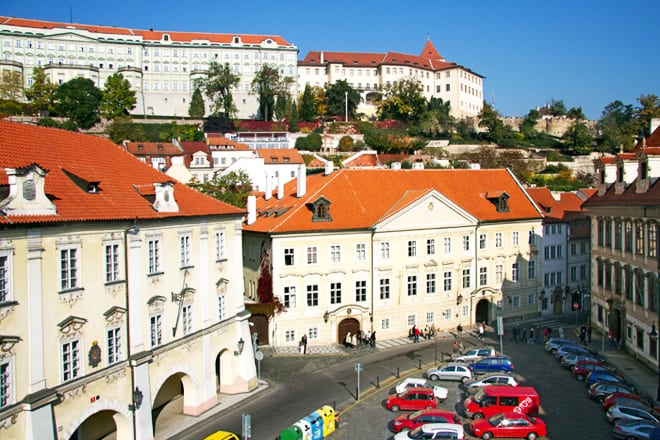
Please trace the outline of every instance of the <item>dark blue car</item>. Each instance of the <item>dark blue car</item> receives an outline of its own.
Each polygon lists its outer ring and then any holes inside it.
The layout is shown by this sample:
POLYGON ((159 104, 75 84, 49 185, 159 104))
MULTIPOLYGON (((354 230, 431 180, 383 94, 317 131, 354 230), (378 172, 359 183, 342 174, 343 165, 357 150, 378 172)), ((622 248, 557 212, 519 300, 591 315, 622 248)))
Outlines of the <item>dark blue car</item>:
POLYGON ((478 374, 496 372, 507 372, 505 373, 513 372, 514 366, 510 358, 503 356, 493 356, 491 357, 484 358, 469 365, 474 374, 478 374))
POLYGON ((610 371, 593 371, 589 373, 585 381, 588 387, 593 384, 599 382, 613 382, 620 383, 634 390, 636 388, 631 384, 625 381, 623 377, 622 377, 617 374, 610 371))

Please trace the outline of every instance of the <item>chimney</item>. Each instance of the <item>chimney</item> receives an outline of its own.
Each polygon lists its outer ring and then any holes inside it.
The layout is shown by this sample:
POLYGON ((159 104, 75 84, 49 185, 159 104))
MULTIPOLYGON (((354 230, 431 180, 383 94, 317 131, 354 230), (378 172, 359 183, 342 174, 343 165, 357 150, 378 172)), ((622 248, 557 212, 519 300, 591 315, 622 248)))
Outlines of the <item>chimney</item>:
POLYGON ((330 160, 329 160, 325 162, 325 171, 324 173, 326 176, 332 173, 334 168, 334 165, 332 161, 330 160))
POLYGON ((324 53, 325 52, 321 51, 320 56, 320 64, 323 64, 324 62, 324 53))
POLYGON ((297 190, 296 197, 300 198, 304 196, 306 192, 306 173, 304 164, 298 165, 297 182, 297 190))
POLYGON ((265 173, 265 197, 264 195, 265 200, 270 200, 272 196, 272 189, 270 176, 267 170, 265 173))
POLYGON ((256 197, 252 195, 249 195, 247 201, 247 224, 249 225, 253 224, 256 220, 256 197))
POLYGON ((277 179, 278 189, 278 193, 277 197, 279 201, 280 200, 284 197, 284 181, 281 173, 278 173, 277 179))

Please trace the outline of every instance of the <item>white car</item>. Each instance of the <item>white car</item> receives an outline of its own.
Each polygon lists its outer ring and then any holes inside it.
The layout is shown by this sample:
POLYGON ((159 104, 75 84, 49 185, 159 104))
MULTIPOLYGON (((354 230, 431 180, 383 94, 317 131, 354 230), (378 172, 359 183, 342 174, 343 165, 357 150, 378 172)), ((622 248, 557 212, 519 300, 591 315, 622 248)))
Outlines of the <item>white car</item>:
POLYGON ((469 350, 468 352, 453 359, 453 361, 458 362, 471 363, 486 357, 494 356, 498 355, 495 349, 487 347, 477 348, 469 350))
POLYGON ((465 439, 463 426, 458 424, 442 423, 427 423, 429 424, 424 424, 410 431, 406 430, 394 435, 393 440, 431 439, 440 439, 463 440, 465 439))
POLYGON ((466 383, 465 382, 465 387, 468 392, 471 393, 478 391, 479 388, 490 385, 514 386, 518 386, 518 382, 513 376, 504 374, 491 374, 489 375, 480 377, 466 383))
POLYGON ((428 380, 421 378, 407 378, 398 383, 395 388, 397 394, 401 393, 405 391, 410 388, 415 388, 420 387, 433 389, 433 393, 436 398, 443 401, 447 399, 448 395, 448 391, 446 388, 439 386, 433 386, 428 380))
POLYGON ((428 370, 427 375, 430 379, 435 381, 440 380, 455 380, 464 382, 464 383, 473 378, 473 373, 469 366, 463 363, 449 363, 449 364, 428 370))

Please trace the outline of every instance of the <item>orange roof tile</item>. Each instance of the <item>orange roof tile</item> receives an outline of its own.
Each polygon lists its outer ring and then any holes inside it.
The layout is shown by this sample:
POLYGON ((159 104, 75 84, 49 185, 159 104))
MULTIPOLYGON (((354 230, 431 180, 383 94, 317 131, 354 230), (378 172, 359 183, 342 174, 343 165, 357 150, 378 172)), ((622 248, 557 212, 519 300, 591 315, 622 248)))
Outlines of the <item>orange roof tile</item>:
POLYGON ((544 187, 526 188, 526 190, 529 195, 541 208, 547 218, 553 219, 559 221, 567 221, 567 217, 569 213, 581 212, 583 202, 576 194, 569 192, 564 192, 560 193, 560 200, 556 200, 548 188, 544 187))
POLYGON ((35 163, 49 172, 45 178, 45 192, 56 207, 57 214, 46 216, 0 216, 0 223, 40 223, 105 220, 124 220, 215 215, 240 215, 245 211, 206 196, 178 182, 173 183, 175 199, 179 207, 179 212, 161 213, 154 210, 151 202, 140 194, 153 195, 153 184, 171 182, 171 178, 141 161, 108 139, 51 128, 36 127, 31 125, 0 121, 0 184, 7 185, 6 168, 16 168, 35 163), (98 183, 99 192, 93 194, 83 190, 74 182, 68 173, 98 183))
POLYGON ((126 142, 125 145, 127 151, 134 155, 149 155, 172 156, 177 156, 185 154, 183 150, 172 143, 166 142, 126 142))
POLYGON ((285 185, 283 198, 257 199, 257 221, 251 225, 245 225, 244 230, 277 233, 300 231, 339 230, 369 228, 385 217, 398 211, 433 189, 481 221, 505 221, 542 218, 541 214, 527 196, 522 188, 507 170, 415 170, 343 169, 327 175, 319 174, 307 176, 306 184, 307 192, 303 197, 296 197, 297 178, 285 185), (330 201, 331 222, 313 222, 309 205, 322 196, 330 201), (505 191, 509 196, 509 212, 497 212, 495 204, 484 196, 488 191, 505 191), (280 215, 258 215, 278 211, 280 215))
POLYGON ((264 164, 303 164, 304 161, 298 150, 294 149, 257 149, 256 152, 258 157, 264 158, 264 164))

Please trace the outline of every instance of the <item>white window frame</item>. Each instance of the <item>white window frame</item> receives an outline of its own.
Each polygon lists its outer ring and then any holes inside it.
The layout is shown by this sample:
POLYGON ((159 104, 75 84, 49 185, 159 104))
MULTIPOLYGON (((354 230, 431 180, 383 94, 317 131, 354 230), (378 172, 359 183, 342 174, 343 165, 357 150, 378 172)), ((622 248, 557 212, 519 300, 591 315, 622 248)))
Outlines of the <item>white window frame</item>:
POLYGON ((426 243, 427 251, 427 255, 434 255, 436 251, 435 246, 435 239, 434 239, 430 238, 432 239, 427 239, 426 243))
POLYGON ((192 304, 184 304, 181 309, 182 332, 184 336, 192 333, 193 329, 193 319, 192 315, 193 313, 192 304))
POLYGON ((518 247, 520 242, 519 237, 519 232, 517 231, 513 231, 512 234, 512 244, 514 247, 518 247))
POLYGON ((13 252, 10 250, 0 250, 0 302, 10 301, 14 298, 12 286, 12 276, 13 272, 12 265, 12 256, 13 252))
POLYGON ((417 255, 416 240, 409 240, 407 243, 407 256, 410 257, 416 257, 417 255))
POLYGON ((107 361, 108 365, 110 365, 119 362, 122 358, 122 342, 121 326, 115 326, 107 329, 106 333, 107 355, 107 361))
POLYGON ((162 313, 155 313, 150 315, 149 319, 150 331, 150 343, 151 347, 156 347, 162 344, 162 322, 163 320, 162 313))
POLYGON ((306 248, 307 260, 307 264, 317 264, 318 262, 318 250, 317 246, 310 246, 306 248))
POLYGON ((417 294, 417 275, 413 274, 407 276, 407 296, 416 296, 417 294))
POLYGON ((105 262, 104 266, 105 272, 105 283, 113 283, 121 280, 122 263, 122 259, 120 256, 120 243, 114 241, 104 243, 104 252, 105 262))
POLYGON ((365 280, 356 280, 355 283, 355 301, 358 302, 365 302, 367 299, 367 281, 365 280))
POLYGON ((331 263, 341 263, 341 245, 331 245, 330 248, 330 259, 331 263))
POLYGON ((470 251, 471 245, 471 239, 470 235, 463 235, 462 237, 463 251, 470 251))
POLYGON ((226 296, 224 295, 218 295, 218 317, 219 321, 224 321, 227 317, 227 313, 226 296))
POLYGON ((83 372, 82 370, 83 366, 82 357, 82 341, 78 338, 64 340, 60 345, 60 361, 62 382, 67 382, 73 380, 78 377, 82 376, 83 372), (64 355, 69 354, 69 359, 64 355))
POLYGON ((503 244, 503 236, 502 232, 496 232, 495 235, 495 247, 498 248, 502 248, 503 244))
POLYGON ((287 266, 293 266, 295 263, 295 252, 294 248, 285 248, 283 252, 284 252, 284 265, 287 266))
POLYGON ((390 243, 388 242, 383 242, 381 243, 380 244, 380 251, 381 259, 385 260, 389 260, 390 258, 390 243))
POLYGON ((381 278, 379 281, 379 298, 382 300, 390 299, 391 291, 391 283, 390 278, 381 278))
POLYGON ((150 275, 162 273, 161 262, 161 236, 153 236, 147 238, 147 255, 148 263, 147 268, 150 275))
POLYGON ((331 282, 330 285, 330 304, 341 304, 342 300, 342 283, 338 281, 339 282, 331 282))
POLYGON ((366 244, 364 243, 357 243, 355 246, 355 255, 356 261, 366 261, 366 244))
POLYGON ((296 308, 296 290, 295 286, 285 286, 283 289, 283 303, 286 308, 296 308))
POLYGON ((444 271, 443 274, 443 290, 444 292, 448 292, 452 290, 453 280, 453 275, 452 271, 444 271))
POLYGON ((0 360, 0 408, 3 408, 13 404, 15 400, 14 393, 14 386, 15 378, 13 364, 13 355, 0 360))
POLYGON ((81 249, 80 245, 70 245, 58 246, 59 270, 59 283, 60 291, 65 291, 79 289, 81 285, 81 249), (66 258, 63 254, 66 253, 66 258))
POLYGON ((181 233, 179 236, 179 249, 180 269, 192 267, 192 234, 188 232, 189 233, 181 233))
POLYGON ((222 261, 226 260, 226 249, 225 230, 215 230, 215 241, 216 261, 222 261))
POLYGON ((443 250, 444 254, 451 254, 451 237, 444 237, 443 240, 443 250))

